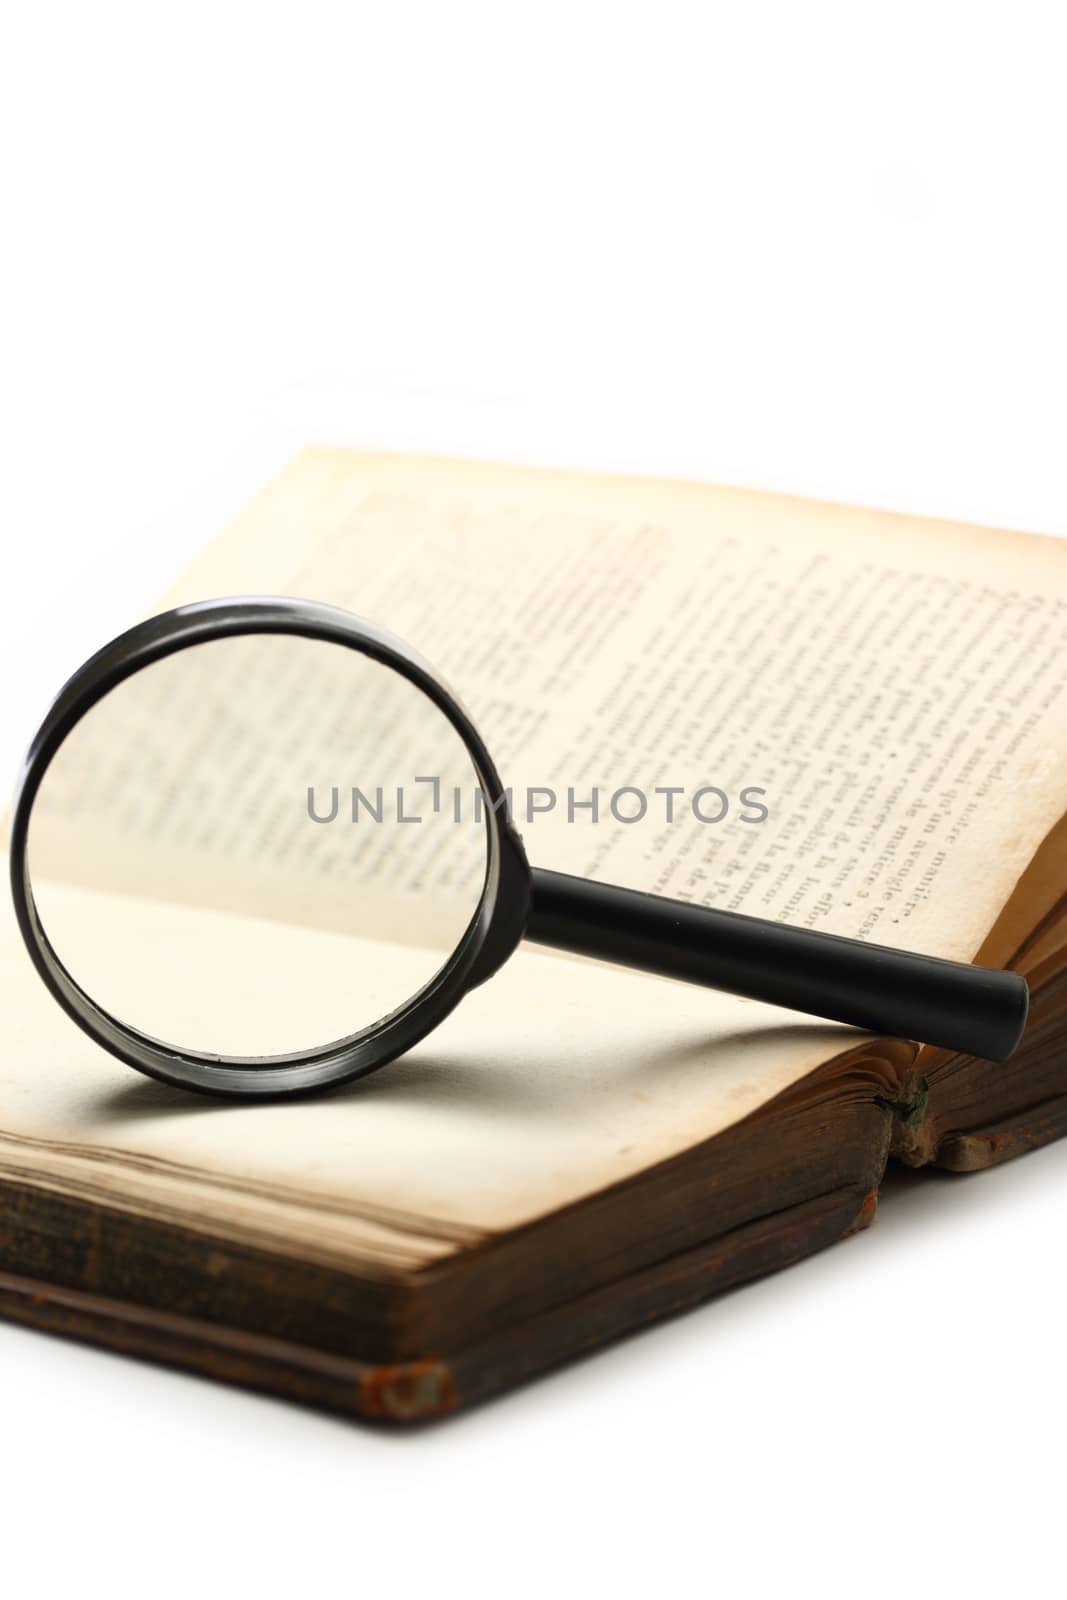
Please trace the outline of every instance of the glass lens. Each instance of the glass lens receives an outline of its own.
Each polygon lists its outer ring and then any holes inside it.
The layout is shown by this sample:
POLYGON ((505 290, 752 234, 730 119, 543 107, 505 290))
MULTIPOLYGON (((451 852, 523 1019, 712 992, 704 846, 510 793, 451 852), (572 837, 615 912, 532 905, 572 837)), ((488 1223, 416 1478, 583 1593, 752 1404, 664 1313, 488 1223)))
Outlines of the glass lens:
POLYGON ((459 734, 427 697, 399 674, 347 647, 286 635, 254 635, 193 646, 138 672, 93 707, 69 735, 46 773, 32 812, 28 853, 34 893, 46 933, 70 974, 91 997, 118 1019, 163 1042, 200 1053, 264 1056, 308 1050, 353 1034, 400 1008, 434 976, 462 936, 478 905, 486 872, 487 827, 475 771, 459 734))

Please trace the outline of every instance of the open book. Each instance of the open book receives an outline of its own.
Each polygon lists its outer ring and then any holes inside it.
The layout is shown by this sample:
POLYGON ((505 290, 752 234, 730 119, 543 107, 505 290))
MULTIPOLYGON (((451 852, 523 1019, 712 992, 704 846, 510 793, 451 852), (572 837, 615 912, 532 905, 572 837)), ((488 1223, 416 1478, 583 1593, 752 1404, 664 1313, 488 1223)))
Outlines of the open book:
MULTIPOLYGON (((1002 1066, 527 947, 405 1058, 325 1099, 257 1106, 212 1102, 142 1080, 79 1033, 38 982, 6 911, 2 961, 9 1038, 0 1091, 0 1313, 341 1410, 408 1421, 467 1404, 657 1317, 816 1250, 870 1222, 888 1157, 973 1171, 1067 1131, 1065 976, 1067 969, 1067 547, 1056 541, 709 487, 330 451, 305 452, 183 576, 162 605, 232 593, 292 594, 341 604, 411 640, 463 697, 512 787, 759 790, 760 825, 703 822, 687 811, 634 824, 546 810, 522 828, 534 863, 654 892, 947 957, 1017 967, 1032 984, 1031 1022, 1017 1056, 1002 1066)), ((403 917, 352 930, 337 920, 352 880, 320 870, 321 830, 303 829, 304 849, 278 849, 264 826, 208 850, 202 880, 167 870, 167 827, 181 828, 181 795, 162 815, 148 776, 132 777, 114 826, 115 855, 130 863, 152 935, 123 943, 124 910, 55 827, 53 913, 121 957, 131 987, 166 1002, 190 923, 214 929, 231 978, 253 1004, 262 940, 343 965, 358 939, 360 968, 397 987, 423 958, 403 917), (248 898, 269 878, 269 920, 248 898)))

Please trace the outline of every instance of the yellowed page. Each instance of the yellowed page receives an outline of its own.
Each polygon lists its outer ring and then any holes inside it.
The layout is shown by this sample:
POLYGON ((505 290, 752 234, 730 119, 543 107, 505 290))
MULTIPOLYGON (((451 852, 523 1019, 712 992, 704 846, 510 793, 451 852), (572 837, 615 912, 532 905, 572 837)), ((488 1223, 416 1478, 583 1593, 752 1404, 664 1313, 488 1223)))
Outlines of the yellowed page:
MULTIPOLYGON (((712 487, 333 451, 304 453, 178 581, 168 603, 239 592, 281 592, 339 603, 395 630, 435 663, 475 714, 514 800, 533 862, 686 899, 953 957, 973 957, 1040 842, 1064 811, 1067 776, 1067 547, 1059 541, 712 487), (609 800, 625 785, 645 796, 646 814, 633 824, 613 817, 609 800), (553 809, 529 817, 523 802, 531 786, 555 793, 553 809), (597 790, 600 815, 594 823, 587 804, 597 790)), ((163 826, 149 780, 127 784, 112 851, 81 852, 81 873, 140 884, 162 874, 162 893, 205 899, 255 912, 284 858, 284 902, 292 919, 336 928, 360 873, 345 812, 325 828, 297 818, 283 842, 267 806, 238 846, 222 837, 194 876, 179 857, 166 870, 167 830, 187 826, 196 791, 171 797, 163 826)), ((405 912, 392 924, 376 902, 377 925, 392 938, 417 926, 405 912)), ((298 738, 302 714, 295 701, 288 715, 298 738)), ((631 815, 642 803, 631 794, 620 807, 631 815)))
MULTIPOLYGON (((524 832, 535 863, 952 956, 972 955, 1063 806, 1067 765, 1064 683, 1067 553, 1057 542, 716 489, 317 451, 300 458, 181 580, 170 601, 250 591, 302 594, 352 607, 410 638, 467 699, 512 786, 619 784, 764 788, 769 817, 759 824, 602 825, 540 815, 524 832)), ((339 1096, 298 1106, 220 1107, 160 1091, 90 1045, 52 1004, 10 935, 3 955, 14 1029, 0 1100, 5 1168, 212 1224, 267 1232, 357 1261, 407 1265, 578 1198, 726 1128, 851 1043, 857 1035, 723 996, 524 951, 409 1058, 339 1096)), ((121 904, 64 889, 71 921, 115 947, 146 996, 163 971, 181 971, 182 908, 156 903, 157 937, 124 945, 121 904)), ((371 957, 384 979, 414 953, 375 943, 371 957)), ((226 962, 252 962, 256 935, 236 940, 228 924, 226 962)), ((293 864, 293 903, 309 901, 299 861, 293 864)), ((135 826, 117 842, 136 852, 135 826)))
MULTIPOLYGON (((6 1039, 0 1078, 0 1174, 319 1259, 342 1262, 369 1273, 416 1268, 490 1234, 527 1221, 627 1177, 728 1127, 864 1035, 776 1009, 610 968, 521 950, 492 982, 471 993, 431 1037, 401 1061, 330 1096, 300 1103, 245 1105, 216 1101, 155 1085, 101 1051, 66 1018, 34 974, 5 904, 0 944, 6 1039)), ((130 942, 125 898, 68 886, 67 920, 82 919, 100 941, 117 950, 145 999, 162 1012, 189 939, 215 940, 236 996, 257 994, 260 922, 250 919, 240 938, 236 917, 157 902, 137 925, 149 936, 130 942)), ((324 1000, 331 993, 331 963, 359 959, 388 988, 419 953, 293 927, 285 931, 304 970, 302 944, 314 941, 324 1000)), ((223 1029, 232 1011, 219 1001, 217 1023, 223 1029)))

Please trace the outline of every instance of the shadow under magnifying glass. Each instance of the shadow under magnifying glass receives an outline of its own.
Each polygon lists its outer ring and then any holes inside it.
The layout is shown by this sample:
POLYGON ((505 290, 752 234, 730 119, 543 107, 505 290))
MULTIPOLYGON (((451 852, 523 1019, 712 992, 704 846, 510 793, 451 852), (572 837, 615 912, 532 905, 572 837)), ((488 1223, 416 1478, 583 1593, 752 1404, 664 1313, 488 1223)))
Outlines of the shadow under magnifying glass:
POLYGON ((116 1127, 145 1120, 190 1118, 246 1111, 254 1104, 258 1114, 328 1102, 345 1116, 358 1115, 359 1106, 415 1106, 445 1113, 507 1112, 548 1119, 602 1114, 605 1078, 621 1096, 668 1087, 681 1097, 692 1094, 694 1076, 706 1081, 750 1048, 759 1053, 753 1067, 802 1048, 814 1056, 824 1047, 827 1060, 852 1048, 862 1036, 840 1026, 798 1023, 700 1035, 665 1049, 651 1046, 627 1056, 605 1056, 603 1074, 573 1070, 573 1051, 566 1038, 546 1033, 537 1071, 500 1068, 514 1050, 503 1047, 496 1057, 489 1043, 476 1060, 432 1048, 420 1047, 377 1072, 330 1091, 329 1095, 291 1096, 280 1102, 255 1102, 205 1096, 147 1079, 134 1079, 102 1092, 87 1109, 87 1116, 99 1126, 116 1127))

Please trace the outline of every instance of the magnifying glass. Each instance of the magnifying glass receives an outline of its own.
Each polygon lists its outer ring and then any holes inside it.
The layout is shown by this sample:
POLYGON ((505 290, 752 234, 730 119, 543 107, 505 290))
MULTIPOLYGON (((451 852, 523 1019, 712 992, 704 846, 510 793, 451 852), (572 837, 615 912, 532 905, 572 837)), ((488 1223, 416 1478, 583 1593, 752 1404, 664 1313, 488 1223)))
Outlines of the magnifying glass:
MULTIPOLYGON (((186 605, 138 624, 92 656, 61 690, 30 747, 17 790, 10 840, 11 887, 20 930, 39 974, 59 1004, 94 1040, 140 1071, 176 1086, 237 1097, 268 1098, 335 1086, 384 1066, 429 1034, 470 990, 495 974, 522 940, 726 991, 885 1035, 900 1036, 999 1061, 1012 1055, 1025 1025, 1029 992, 1022 976, 919 955, 530 867, 494 763, 472 720, 432 667, 402 641, 344 610, 301 599, 242 596, 186 605)), ((669 1006, 669 991, 656 991, 648 1004, 669 1006)))

